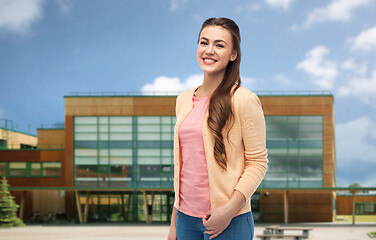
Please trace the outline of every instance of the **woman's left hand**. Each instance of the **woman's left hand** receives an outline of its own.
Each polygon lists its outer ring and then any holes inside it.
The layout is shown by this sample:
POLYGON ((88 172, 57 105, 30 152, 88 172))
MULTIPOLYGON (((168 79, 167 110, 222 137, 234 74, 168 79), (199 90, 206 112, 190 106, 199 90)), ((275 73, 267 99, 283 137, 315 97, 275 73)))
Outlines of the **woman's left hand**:
POLYGON ((204 225, 206 229, 205 233, 209 234, 211 240, 219 235, 227 228, 231 221, 233 217, 232 213, 227 207, 223 206, 224 207, 220 207, 209 210, 206 214, 206 218, 203 218, 203 225, 204 225))
POLYGON ((215 238, 223 232, 228 226, 233 218, 246 201, 246 199, 243 194, 239 190, 235 190, 229 201, 225 205, 221 207, 210 209, 206 214, 206 218, 203 218, 203 224, 206 228, 205 233, 209 234, 211 239, 215 238))

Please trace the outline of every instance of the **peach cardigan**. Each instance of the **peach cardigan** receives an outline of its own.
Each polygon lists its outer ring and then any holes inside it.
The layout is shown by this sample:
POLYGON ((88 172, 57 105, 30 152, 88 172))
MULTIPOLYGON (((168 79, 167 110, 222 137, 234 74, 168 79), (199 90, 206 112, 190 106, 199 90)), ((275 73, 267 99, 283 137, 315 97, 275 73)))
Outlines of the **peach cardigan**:
MULTIPOLYGON (((208 171, 210 191, 211 208, 221 207, 227 203, 231 197, 234 190, 238 190, 244 195, 247 200, 246 204, 239 210, 238 214, 242 214, 251 210, 250 199, 252 195, 260 184, 266 173, 268 161, 267 157, 265 123, 263 112, 259 98, 254 93, 243 87, 239 87, 233 96, 232 100, 234 115, 234 124, 230 130, 228 135, 230 142, 227 138, 227 134, 224 134, 224 141, 227 157, 227 171, 223 170, 216 162, 214 156, 214 138, 210 130, 207 125, 207 115, 204 121, 203 130, 203 138, 208 171)), ((177 121, 175 126, 174 147, 174 181, 175 201, 174 206, 179 209, 179 181, 182 160, 178 134, 179 126, 193 107, 192 97, 197 88, 193 88, 184 92, 177 97, 176 104, 176 113, 177 121)), ((223 132, 226 133, 227 129, 223 132)))

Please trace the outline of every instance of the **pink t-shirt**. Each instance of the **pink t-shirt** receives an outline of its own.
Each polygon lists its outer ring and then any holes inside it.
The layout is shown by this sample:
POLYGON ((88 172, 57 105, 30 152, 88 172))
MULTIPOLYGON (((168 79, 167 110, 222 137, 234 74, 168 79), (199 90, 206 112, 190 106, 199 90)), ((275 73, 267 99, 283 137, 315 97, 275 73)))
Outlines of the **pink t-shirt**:
POLYGON ((210 194, 208 174, 202 131, 204 122, 208 109, 209 97, 199 97, 193 96, 193 107, 180 126, 179 133, 179 139, 182 157, 182 168, 180 174, 180 186, 179 199, 180 197, 179 211, 191 216, 198 217, 205 217, 206 212, 210 210, 211 206, 210 201, 210 194))

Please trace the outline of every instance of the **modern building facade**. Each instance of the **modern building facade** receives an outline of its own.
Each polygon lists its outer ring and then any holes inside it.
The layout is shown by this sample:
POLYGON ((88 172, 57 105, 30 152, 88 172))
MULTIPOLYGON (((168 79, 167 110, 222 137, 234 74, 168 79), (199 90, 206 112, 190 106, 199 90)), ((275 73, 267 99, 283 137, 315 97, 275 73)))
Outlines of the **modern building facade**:
POLYGON ((367 193, 357 193, 354 200, 353 197, 351 193, 348 193, 346 194, 337 195, 336 208, 336 213, 339 215, 351 215, 354 211, 356 215, 376 215, 376 195, 367 193), (353 201, 355 201, 355 204, 353 204, 353 201))
POLYGON ((37 144, 37 137, 33 135, 26 133, 15 131, 13 127, 13 121, 6 119, 0 119, 0 150, 3 149, 31 149, 36 148, 37 144))
MULTIPOLYGON (((52 212, 64 214, 68 217, 78 219, 82 222, 103 221, 107 222, 120 221, 143 222, 143 221, 168 222, 174 200, 173 185, 173 140, 175 120, 175 104, 176 96, 65 96, 65 128, 57 129, 38 129, 38 149, 26 151, 6 149, 0 152, 0 165, 6 169, 0 175, 6 175, 19 200, 23 200, 24 218, 31 217, 36 211, 43 215, 52 212), (24 175, 12 176, 9 165, 14 162, 23 162, 24 175)), ((269 158, 269 169, 257 192, 252 198, 252 207, 256 221, 269 222, 283 222, 286 218, 286 208, 289 222, 311 221, 332 221, 336 196, 334 192, 322 190, 336 186, 336 169, 334 123, 334 102, 332 94, 305 94, 260 95, 265 115, 269 158)))

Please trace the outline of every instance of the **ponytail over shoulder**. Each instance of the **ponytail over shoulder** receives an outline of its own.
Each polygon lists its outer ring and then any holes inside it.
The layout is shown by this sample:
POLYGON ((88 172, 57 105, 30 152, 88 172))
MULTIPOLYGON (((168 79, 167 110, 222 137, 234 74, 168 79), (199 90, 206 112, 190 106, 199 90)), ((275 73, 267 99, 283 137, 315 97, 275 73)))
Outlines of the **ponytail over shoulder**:
POLYGON ((227 170, 227 157, 224 142, 223 134, 229 134, 222 132, 226 125, 231 128, 233 124, 234 116, 231 100, 234 93, 240 86, 241 82, 239 69, 240 69, 241 54, 240 47, 240 32, 238 26, 233 20, 226 18, 208 18, 203 24, 200 33, 206 26, 219 26, 224 28, 231 32, 233 49, 237 52, 237 57, 234 61, 230 61, 227 66, 223 80, 212 94, 210 99, 209 108, 209 116, 207 121, 209 129, 210 129, 214 136, 215 141, 214 146, 214 156, 216 161, 223 170, 227 170))

